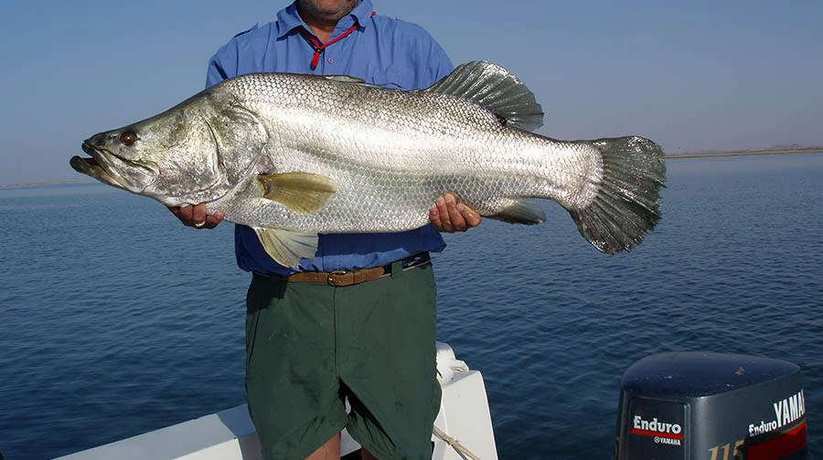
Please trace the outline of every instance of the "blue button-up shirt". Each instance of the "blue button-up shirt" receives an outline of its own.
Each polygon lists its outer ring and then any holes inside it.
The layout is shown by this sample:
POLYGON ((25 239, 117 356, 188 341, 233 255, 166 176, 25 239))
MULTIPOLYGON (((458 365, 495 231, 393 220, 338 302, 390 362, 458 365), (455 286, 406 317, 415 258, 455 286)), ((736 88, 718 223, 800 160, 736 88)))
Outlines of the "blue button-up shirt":
MULTIPOLYGON (((312 70, 311 65, 314 49, 302 34, 311 29, 300 17, 295 3, 278 12, 276 21, 253 28, 234 37, 213 56, 208 65, 207 87, 240 75, 258 72, 286 72, 325 75, 348 75, 360 78, 369 83, 390 88, 409 90, 426 88, 449 73, 453 67, 445 52, 433 38, 419 26, 374 13, 372 0, 361 0, 352 13, 339 21, 330 40, 357 24, 356 30, 352 34, 325 49, 316 68, 312 70)), ((297 271, 330 271, 381 266, 423 251, 439 252, 446 246, 438 231, 429 225, 409 232, 380 234, 320 234, 316 258, 302 260, 297 271)), ((241 269, 265 275, 288 275, 296 271, 278 264, 266 254, 253 229, 237 224, 235 231, 236 260, 241 269)))

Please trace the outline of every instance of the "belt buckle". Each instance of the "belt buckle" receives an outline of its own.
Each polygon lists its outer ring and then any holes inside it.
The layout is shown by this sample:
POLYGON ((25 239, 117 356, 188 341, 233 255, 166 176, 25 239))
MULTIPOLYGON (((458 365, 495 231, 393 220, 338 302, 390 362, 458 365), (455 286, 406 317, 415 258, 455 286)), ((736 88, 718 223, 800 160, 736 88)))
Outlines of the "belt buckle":
POLYGON ((335 280, 335 276, 345 275, 349 272, 345 270, 336 270, 331 272, 330 272, 327 277, 327 283, 332 286, 336 287, 340 287, 335 280))

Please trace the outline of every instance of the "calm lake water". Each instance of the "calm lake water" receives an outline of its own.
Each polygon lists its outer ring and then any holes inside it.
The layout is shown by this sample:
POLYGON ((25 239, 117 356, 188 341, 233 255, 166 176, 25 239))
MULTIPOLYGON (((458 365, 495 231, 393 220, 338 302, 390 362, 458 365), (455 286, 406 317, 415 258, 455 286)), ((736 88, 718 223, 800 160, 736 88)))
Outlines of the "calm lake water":
MULTIPOLYGON (((484 373, 500 455, 504 459, 609 458, 612 452, 620 376, 632 362, 656 351, 703 350, 761 355, 793 361, 804 368, 813 453, 823 454, 823 261, 823 155, 784 156, 670 161, 662 224, 633 254, 615 257, 601 256, 580 238, 568 214, 550 204, 548 225, 518 228, 490 221, 477 230, 448 237, 449 248, 435 260, 439 284, 439 339, 453 345, 459 357, 484 373)), ((106 443, 231 407, 243 402, 243 300, 249 277, 234 266, 231 224, 210 232, 184 228, 156 202, 99 185, 0 191, 0 450, 8 459, 52 457, 106 443)))

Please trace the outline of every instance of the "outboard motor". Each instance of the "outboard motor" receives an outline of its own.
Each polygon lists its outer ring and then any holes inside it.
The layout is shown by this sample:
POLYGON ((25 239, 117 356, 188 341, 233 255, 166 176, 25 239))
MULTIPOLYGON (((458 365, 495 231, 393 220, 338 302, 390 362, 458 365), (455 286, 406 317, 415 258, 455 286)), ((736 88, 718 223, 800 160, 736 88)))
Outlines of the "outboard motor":
POLYGON ((778 360, 740 355, 697 352, 656 354, 640 360, 627 370, 622 378, 616 454, 616 460, 807 460, 807 426, 805 414, 805 398, 798 365, 778 360))

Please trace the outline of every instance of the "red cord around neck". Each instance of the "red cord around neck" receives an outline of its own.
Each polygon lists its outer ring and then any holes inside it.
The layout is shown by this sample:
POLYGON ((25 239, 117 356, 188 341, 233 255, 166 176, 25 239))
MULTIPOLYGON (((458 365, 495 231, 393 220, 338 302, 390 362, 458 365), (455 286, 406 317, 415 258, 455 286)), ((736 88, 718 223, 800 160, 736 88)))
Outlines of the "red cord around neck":
POLYGON ((314 54, 311 61, 311 69, 315 70, 319 64, 320 58, 326 48, 342 40, 350 35, 358 29, 358 24, 354 23, 354 24, 337 36, 325 43, 305 29, 301 29, 301 32, 307 41, 314 49, 314 54))

